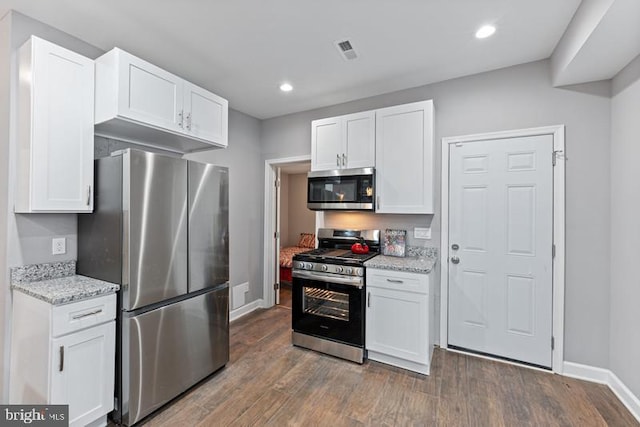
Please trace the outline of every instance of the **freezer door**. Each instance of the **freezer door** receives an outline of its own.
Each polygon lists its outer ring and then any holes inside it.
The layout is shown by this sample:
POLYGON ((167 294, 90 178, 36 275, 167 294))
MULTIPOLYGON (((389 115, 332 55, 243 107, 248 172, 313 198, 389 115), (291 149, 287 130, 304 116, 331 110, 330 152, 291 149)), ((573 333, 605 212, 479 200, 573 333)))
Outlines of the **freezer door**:
POLYGON ((123 234, 125 249, 123 267, 123 309, 132 310, 187 293, 187 162, 181 159, 135 150, 127 150, 124 156, 123 179, 123 207, 124 211, 123 234))
POLYGON ((120 412, 122 424, 129 425, 135 423, 216 370, 224 366, 229 359, 228 306, 228 286, 224 285, 211 291, 132 317, 124 316, 122 324, 122 368, 121 395, 118 400, 120 407, 115 410, 120 412))
POLYGON ((188 163, 189 177, 189 293, 228 282, 229 278, 229 217, 228 168, 190 161, 188 163))

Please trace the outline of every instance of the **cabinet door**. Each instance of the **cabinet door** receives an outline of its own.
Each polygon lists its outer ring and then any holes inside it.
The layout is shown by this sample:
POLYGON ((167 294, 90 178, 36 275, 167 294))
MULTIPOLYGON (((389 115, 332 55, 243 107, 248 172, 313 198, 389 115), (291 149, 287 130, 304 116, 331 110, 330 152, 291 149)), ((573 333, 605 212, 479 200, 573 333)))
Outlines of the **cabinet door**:
POLYGON ((424 101, 376 110, 376 188, 377 200, 376 213, 434 214, 433 189, 433 101, 424 101))
POLYGON ((183 80, 176 76, 156 66, 123 51, 119 51, 119 81, 118 110, 119 114, 130 119, 163 129, 179 132, 183 132, 184 120, 182 111, 183 97, 183 80))
POLYGON ((313 171, 324 170, 328 170, 340 168, 342 164, 342 156, 343 152, 342 147, 343 134, 341 125, 342 121, 339 117, 325 119, 312 121, 312 163, 311 168, 313 171))
POLYGON ((34 37, 20 50, 20 130, 19 193, 16 204, 16 212, 43 212, 50 211, 91 212, 93 207, 91 189, 93 182, 93 154, 94 66, 92 60, 41 39, 34 37))
POLYGON ((189 135, 205 140, 217 145, 226 147, 228 144, 227 130, 228 118, 228 101, 212 93, 192 84, 184 82, 184 128, 189 135))
POLYGON ((368 287, 366 322, 366 349, 421 364, 429 364, 428 339, 428 315, 429 311, 427 295, 370 287, 368 287))
POLYGON ((341 166, 351 168, 375 167, 375 111, 366 112, 353 114, 342 117, 344 137, 344 150, 345 158, 341 166))
POLYGON ((53 404, 69 404, 69 425, 74 426, 82 426, 97 419, 111 411, 113 407, 115 364, 115 321, 93 327, 52 340, 51 358, 52 364, 50 368, 50 394, 49 401, 53 404))

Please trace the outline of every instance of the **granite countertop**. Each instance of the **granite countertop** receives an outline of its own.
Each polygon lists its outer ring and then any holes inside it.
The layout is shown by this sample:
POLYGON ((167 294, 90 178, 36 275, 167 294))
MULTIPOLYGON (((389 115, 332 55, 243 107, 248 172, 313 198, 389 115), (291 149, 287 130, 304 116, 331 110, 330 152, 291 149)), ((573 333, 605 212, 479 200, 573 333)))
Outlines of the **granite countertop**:
POLYGON ((413 248, 409 247, 407 250, 407 257, 400 257, 379 255, 363 263, 365 267, 390 270, 410 272, 426 274, 432 271, 437 261, 437 248, 413 248))
POLYGON ((75 261, 69 261, 60 263, 34 264, 11 269, 11 289, 19 291, 54 305, 60 305, 94 297, 114 293, 119 290, 119 285, 75 274, 75 261))

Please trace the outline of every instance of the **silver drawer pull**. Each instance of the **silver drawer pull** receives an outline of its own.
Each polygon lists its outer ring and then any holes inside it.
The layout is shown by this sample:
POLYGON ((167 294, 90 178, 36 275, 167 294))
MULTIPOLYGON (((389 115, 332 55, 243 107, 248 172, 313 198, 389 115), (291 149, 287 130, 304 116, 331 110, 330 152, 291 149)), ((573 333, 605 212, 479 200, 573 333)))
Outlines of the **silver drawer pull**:
POLYGON ((391 279, 387 279, 388 282, 393 283, 398 283, 400 284, 404 282, 401 280, 391 279))
POLYGON ((73 316, 72 319, 74 320, 90 316, 98 314, 102 312, 104 310, 100 309, 97 309, 97 310, 73 316))

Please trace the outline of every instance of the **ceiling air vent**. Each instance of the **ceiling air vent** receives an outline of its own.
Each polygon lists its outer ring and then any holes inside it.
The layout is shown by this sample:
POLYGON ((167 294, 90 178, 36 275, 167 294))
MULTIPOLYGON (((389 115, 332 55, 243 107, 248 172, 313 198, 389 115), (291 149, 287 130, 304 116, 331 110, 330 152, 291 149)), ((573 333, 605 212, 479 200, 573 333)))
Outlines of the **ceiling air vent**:
POLYGON ((335 44, 338 50, 345 60, 353 60, 358 57, 350 41, 348 40, 342 40, 340 41, 336 41, 335 44))

